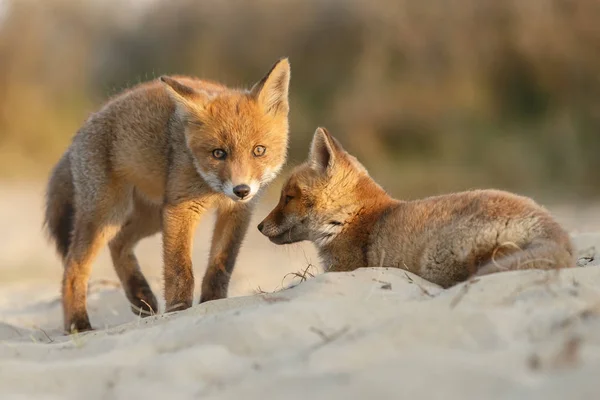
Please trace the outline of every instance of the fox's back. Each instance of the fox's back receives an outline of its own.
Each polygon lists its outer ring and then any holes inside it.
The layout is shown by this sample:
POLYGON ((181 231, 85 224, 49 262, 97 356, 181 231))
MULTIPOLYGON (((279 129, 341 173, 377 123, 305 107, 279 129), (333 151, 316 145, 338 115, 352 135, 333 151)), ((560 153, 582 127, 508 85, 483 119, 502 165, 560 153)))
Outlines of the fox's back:
POLYGON ((397 211, 399 217, 408 222, 414 233, 430 230, 437 230, 449 226, 462 226, 476 224, 486 224, 492 221, 514 218, 526 218, 535 219, 547 214, 546 210, 529 198, 498 190, 475 190, 430 197, 424 199, 406 202, 397 211))
POLYGON ((466 256, 470 253, 486 254, 502 243, 513 243, 517 246, 522 246, 536 239, 552 239, 562 243, 570 250, 571 246, 569 236, 552 217, 547 210, 529 198, 498 190, 476 190, 426 198, 425 199, 399 203, 398 207, 380 222, 374 242, 376 247, 384 250, 391 262, 393 258, 401 263, 418 266, 422 261, 423 254, 436 246, 452 257, 466 256))
MULTIPOLYGON (((169 95, 165 86, 156 80, 139 84, 125 91, 111 99, 101 108, 99 112, 93 115, 88 122, 97 122, 105 124, 108 129, 104 130, 105 134, 111 137, 114 142, 115 154, 120 153, 119 149, 123 149, 126 156, 130 157, 133 153, 137 154, 141 144, 145 146, 140 153, 147 154, 149 149, 154 148, 162 153, 166 144, 167 126, 175 110, 175 103, 169 95)), ((219 84, 190 77, 180 76, 175 76, 180 82, 193 88, 202 90, 209 93, 221 92, 227 88, 219 84)))
MULTIPOLYGON (((183 140, 183 135, 174 138, 169 128, 176 107, 164 86, 157 79, 139 84, 126 90, 107 101, 101 109, 90 116, 79 131, 74 141, 74 146, 79 147, 78 156, 87 159, 100 153, 104 155, 105 161, 111 167, 111 172, 115 177, 129 181, 150 198, 161 199, 165 188, 169 146, 172 140, 183 140)), ((189 77, 177 76, 181 82, 194 88, 210 92, 222 91, 224 86, 211 82, 189 77)))
MULTIPOLYGON (((91 115, 81 130, 86 136, 86 127, 101 129, 92 129, 95 136, 104 136, 114 143, 115 154, 119 153, 119 148, 127 147, 126 153, 130 156, 146 142, 148 147, 158 147, 162 149, 165 145, 166 128, 175 110, 175 103, 170 97, 164 85, 157 80, 153 80, 136 85, 109 99, 99 111, 91 115), (133 142, 136 146, 130 146, 133 142)), ((185 76, 174 76, 182 83, 194 88, 210 93, 220 92, 226 89, 223 85, 216 83, 185 76)))

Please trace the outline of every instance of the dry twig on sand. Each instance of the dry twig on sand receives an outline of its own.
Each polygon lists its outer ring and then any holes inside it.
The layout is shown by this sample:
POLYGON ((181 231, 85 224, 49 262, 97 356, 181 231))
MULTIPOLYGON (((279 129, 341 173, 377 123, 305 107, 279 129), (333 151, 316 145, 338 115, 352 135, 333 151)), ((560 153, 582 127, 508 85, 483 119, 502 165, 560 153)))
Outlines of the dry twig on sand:
POLYGON ((322 343, 319 344, 315 347, 320 347, 333 341, 337 339, 343 335, 349 330, 349 326, 345 326, 345 327, 329 335, 319 329, 314 327, 310 327, 310 331, 315 333, 316 334, 322 339, 322 343))
POLYGON ((435 296, 428 291, 421 285, 413 280, 405 271, 404 273, 407 279, 410 284, 415 284, 420 289, 422 293, 429 297, 433 297, 435 296))
POLYGON ((312 268, 315 268, 310 262, 305 269, 301 271, 293 272, 291 272, 283 276, 281 286, 284 287, 284 282, 287 277, 291 275, 295 277, 300 278, 300 284, 308 279, 308 277, 312 278, 316 275, 308 271, 312 268))
POLYGON ((450 303, 450 308, 454 308, 464 297, 468 292, 471 286, 475 283, 479 281, 479 279, 477 278, 472 278, 468 280, 467 280, 459 292, 452 300, 450 303))

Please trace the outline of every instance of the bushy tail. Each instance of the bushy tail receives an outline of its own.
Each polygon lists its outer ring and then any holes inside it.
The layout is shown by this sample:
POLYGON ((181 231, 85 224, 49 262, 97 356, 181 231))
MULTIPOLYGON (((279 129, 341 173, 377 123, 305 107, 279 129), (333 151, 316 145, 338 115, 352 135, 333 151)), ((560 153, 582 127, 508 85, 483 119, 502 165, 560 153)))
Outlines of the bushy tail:
POLYGON ((531 269, 552 269, 569 268, 575 266, 575 262, 574 251, 571 243, 566 234, 557 241, 544 239, 538 239, 527 245, 523 248, 508 255, 492 260, 478 270, 476 275, 484 275, 492 273, 510 270, 531 269))
POLYGON ((44 225, 51 239, 55 244, 58 252, 63 260, 66 258, 70 245, 74 221, 74 190, 69 155, 67 151, 54 168, 51 174, 48 184, 46 194, 46 205, 44 225))

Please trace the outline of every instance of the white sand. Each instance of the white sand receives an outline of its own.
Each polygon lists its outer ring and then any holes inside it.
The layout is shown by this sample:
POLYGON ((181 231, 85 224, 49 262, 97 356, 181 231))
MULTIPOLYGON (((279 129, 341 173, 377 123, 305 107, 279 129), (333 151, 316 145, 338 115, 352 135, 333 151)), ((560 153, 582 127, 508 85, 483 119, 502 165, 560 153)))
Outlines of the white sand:
MULTIPOLYGON (((580 232, 574 233, 584 267, 556 272, 532 271, 501 273, 445 290, 401 270, 366 269, 348 273, 320 274, 301 283, 285 273, 303 270, 309 262, 318 263, 311 245, 276 247, 251 228, 232 280, 231 298, 192 307, 187 311, 141 319, 132 314, 119 287, 106 250, 95 264, 89 306, 92 324, 100 330, 72 337, 62 336, 59 288, 61 266, 41 234, 41 186, 29 188, 3 188, 0 203, 0 341, 0 399, 54 398, 117 399, 215 398, 232 399, 416 399, 595 399, 600 391, 600 257, 600 234, 580 232), (297 287, 269 294, 253 294, 258 287, 269 292, 294 283, 297 287)), ((156 237, 142 242, 137 252, 145 272, 160 296, 160 238, 156 237)), ((556 213, 571 230, 600 230, 595 211, 585 214, 580 207, 575 214, 564 208, 556 213)), ((194 256, 198 285, 205 268, 212 217, 200 227, 195 243, 194 256)), ((253 226, 267 213, 270 201, 257 212, 253 226)))

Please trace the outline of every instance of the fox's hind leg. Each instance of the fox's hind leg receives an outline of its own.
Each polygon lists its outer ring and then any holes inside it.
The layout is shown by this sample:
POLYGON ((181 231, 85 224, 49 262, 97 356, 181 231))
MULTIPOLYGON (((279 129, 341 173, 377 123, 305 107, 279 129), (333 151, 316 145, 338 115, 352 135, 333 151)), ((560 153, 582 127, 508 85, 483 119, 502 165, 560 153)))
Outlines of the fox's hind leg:
MULTIPOLYGON (((553 269, 566 268, 574 266, 575 260, 570 247, 561 245, 553 241, 545 239, 537 239, 526 245, 521 248, 514 248, 502 255, 502 247, 498 247, 498 252, 492 256, 492 259, 478 269, 475 275, 480 276, 503 271, 529 269, 542 269, 546 270, 553 269)), ((511 248, 517 245, 505 244, 511 248)))
POLYGON ((100 189, 88 191, 76 197, 76 209, 72 239, 66 259, 62 287, 62 294, 64 317, 64 327, 66 332, 91 330, 91 326, 87 312, 87 290, 92 264, 99 250, 114 233, 120 224, 118 215, 125 213, 127 199, 122 188, 104 186, 100 189))
POLYGON ((160 231, 161 225, 161 207, 149 203, 134 195, 134 205, 132 213, 125 222, 116 236, 109 242, 109 246, 114 267, 130 303, 132 311, 137 315, 146 316, 158 313, 158 303, 150 287, 141 270, 137 259, 134 253, 134 248, 139 241, 160 231))
POLYGON ((251 204, 233 205, 235 206, 223 205, 218 208, 216 223, 213 236, 209 258, 209 266, 203 279, 200 302, 219 299, 226 298, 230 279, 240 247, 248 228, 253 207, 251 204))

